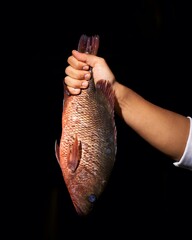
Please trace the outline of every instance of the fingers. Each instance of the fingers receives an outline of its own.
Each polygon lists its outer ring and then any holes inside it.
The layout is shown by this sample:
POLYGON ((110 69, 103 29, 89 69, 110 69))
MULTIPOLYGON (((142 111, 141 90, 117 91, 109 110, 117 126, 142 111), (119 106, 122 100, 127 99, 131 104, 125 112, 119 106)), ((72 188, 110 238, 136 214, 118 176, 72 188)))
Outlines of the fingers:
POLYGON ((66 87, 69 93, 69 94, 73 95, 77 95, 81 93, 81 89, 79 88, 76 89, 68 86, 66 87))
POLYGON ((67 66, 65 69, 65 74, 71 77, 72 78, 80 80, 89 80, 91 75, 89 71, 83 70, 81 69, 83 68, 78 69, 80 68, 75 68, 72 66, 67 66))
POLYGON ((69 57, 68 57, 67 61, 69 65, 75 69, 81 70, 84 69, 82 70, 87 70, 88 72, 89 68, 88 63, 87 65, 84 61, 80 60, 79 60, 72 55, 69 57))
POLYGON ((72 88, 79 89, 83 89, 87 88, 89 83, 88 82, 87 80, 81 80, 72 78, 68 76, 67 75, 64 79, 65 84, 69 87, 72 88))
MULTIPOLYGON (((73 57, 77 60, 75 61, 79 60, 81 63, 79 67, 82 69, 87 70, 87 65, 93 67, 94 67, 97 62, 98 62, 100 58, 94 55, 85 53, 81 53, 75 50, 73 50, 72 53, 72 57, 73 57)), ((73 63, 78 64, 78 63, 73 62, 73 63)))
MULTIPOLYGON (((90 79, 91 75, 89 71, 87 71, 75 69, 71 66, 67 66, 65 70, 66 75, 64 79, 64 82, 67 86, 67 88, 70 94, 78 94, 82 91, 80 90, 83 89, 87 88, 89 84, 88 81, 90 79)), ((76 67, 77 69, 77 66, 76 67)))
POLYGON ((75 95, 75 94, 79 94, 81 91, 81 89, 85 89, 87 88, 89 84, 88 80, 91 78, 90 67, 87 62, 87 60, 88 54, 80 53, 78 51, 74 50, 72 51, 72 55, 68 57, 67 61, 69 65, 69 66, 66 67, 65 70, 66 77, 64 78, 64 82, 66 86, 69 93, 75 95))
POLYGON ((67 75, 64 79, 64 83, 66 84, 66 87, 69 93, 73 95, 76 95, 80 93, 81 91, 81 89, 85 89, 87 88, 89 84, 88 81, 84 80, 77 80, 72 78, 68 76, 67 75))

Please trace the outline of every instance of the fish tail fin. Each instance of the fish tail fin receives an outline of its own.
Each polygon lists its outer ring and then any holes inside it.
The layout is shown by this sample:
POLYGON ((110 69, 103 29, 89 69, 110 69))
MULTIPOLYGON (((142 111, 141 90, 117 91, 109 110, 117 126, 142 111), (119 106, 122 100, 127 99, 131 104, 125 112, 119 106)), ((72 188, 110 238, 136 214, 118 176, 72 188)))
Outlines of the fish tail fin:
POLYGON ((81 35, 78 46, 78 51, 83 53, 87 53, 95 55, 97 55, 98 50, 99 46, 99 36, 97 35, 91 36, 91 37, 84 34, 82 35, 81 35))

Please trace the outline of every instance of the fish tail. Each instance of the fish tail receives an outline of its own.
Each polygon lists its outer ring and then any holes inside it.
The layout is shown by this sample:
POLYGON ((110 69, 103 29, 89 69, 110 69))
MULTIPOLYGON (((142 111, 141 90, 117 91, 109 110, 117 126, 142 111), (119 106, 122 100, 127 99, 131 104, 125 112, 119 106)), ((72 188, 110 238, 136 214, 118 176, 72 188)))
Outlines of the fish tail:
POLYGON ((82 35, 81 35, 78 45, 78 51, 83 53, 87 53, 95 55, 97 55, 98 50, 99 46, 99 37, 100 36, 96 35, 90 37, 84 34, 82 35))

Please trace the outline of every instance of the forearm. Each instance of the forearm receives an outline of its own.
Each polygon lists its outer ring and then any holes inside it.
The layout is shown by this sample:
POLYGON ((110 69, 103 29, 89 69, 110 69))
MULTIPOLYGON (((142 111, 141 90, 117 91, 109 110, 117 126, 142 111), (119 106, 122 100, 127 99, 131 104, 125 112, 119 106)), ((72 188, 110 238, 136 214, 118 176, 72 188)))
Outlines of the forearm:
POLYGON ((183 154, 186 144, 189 132, 189 119, 183 116, 176 113, 159 107, 149 102, 136 93, 130 89, 122 85, 115 81, 114 87, 116 99, 116 110, 122 117, 127 124, 143 138, 156 148, 162 152, 168 155, 175 160, 179 160, 183 154))

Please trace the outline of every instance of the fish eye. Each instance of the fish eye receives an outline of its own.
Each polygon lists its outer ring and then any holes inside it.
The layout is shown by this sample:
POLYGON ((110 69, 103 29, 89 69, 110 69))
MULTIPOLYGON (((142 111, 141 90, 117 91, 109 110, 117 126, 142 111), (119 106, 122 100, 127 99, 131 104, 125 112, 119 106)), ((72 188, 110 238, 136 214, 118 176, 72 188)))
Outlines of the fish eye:
POLYGON ((110 148, 106 148, 106 150, 105 150, 107 154, 111 154, 111 149, 110 148))
POLYGON ((97 199, 95 194, 91 194, 91 196, 90 194, 88 198, 89 202, 94 203, 96 200, 97 199))

